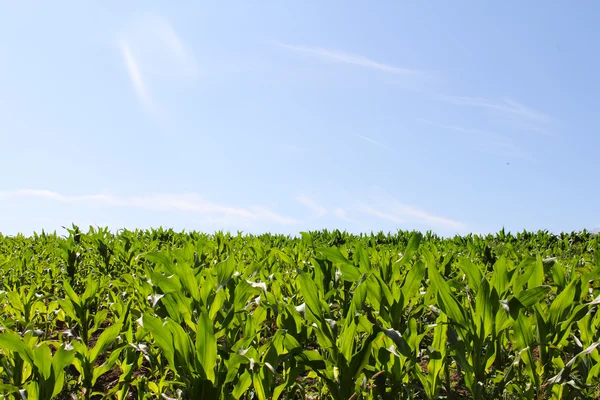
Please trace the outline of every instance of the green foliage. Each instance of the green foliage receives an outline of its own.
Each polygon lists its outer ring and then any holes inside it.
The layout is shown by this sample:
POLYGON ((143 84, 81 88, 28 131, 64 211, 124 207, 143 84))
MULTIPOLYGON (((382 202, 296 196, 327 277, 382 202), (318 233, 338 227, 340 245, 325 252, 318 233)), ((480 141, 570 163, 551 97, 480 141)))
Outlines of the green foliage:
POLYGON ((600 237, 588 232, 555 235, 548 232, 459 236, 443 239, 430 232, 358 235, 337 231, 302 232, 299 237, 218 233, 211 235, 162 229, 112 232, 90 228, 86 234, 74 225, 65 237, 47 233, 0 238, 0 398, 166 399, 431 399, 444 398, 569 399, 598 397, 600 376, 600 237))

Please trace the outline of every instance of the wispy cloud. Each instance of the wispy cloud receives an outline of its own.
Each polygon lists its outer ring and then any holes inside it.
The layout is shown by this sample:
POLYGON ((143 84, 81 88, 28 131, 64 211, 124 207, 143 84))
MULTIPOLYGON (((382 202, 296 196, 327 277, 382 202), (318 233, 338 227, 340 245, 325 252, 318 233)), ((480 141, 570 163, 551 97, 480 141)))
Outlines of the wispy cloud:
POLYGON ((333 49, 329 49, 317 46, 295 45, 278 43, 278 45, 284 48, 298 52, 307 54, 318 57, 325 60, 337 62, 375 70, 381 72, 406 75, 409 74, 417 74, 419 71, 411 69, 399 67, 375 61, 364 56, 333 49))
POLYGON ((357 222, 356 220, 352 219, 348 216, 348 211, 342 208, 337 208, 333 210, 333 214, 339 219, 348 222, 356 224, 357 222))
POLYGON ((188 213, 194 213, 213 218, 228 218, 232 220, 243 222, 251 222, 266 221, 284 225, 300 223, 297 219, 281 215, 261 206, 237 207, 212 202, 205 199, 201 195, 191 193, 179 194, 160 194, 144 196, 122 197, 101 194, 83 195, 66 195, 47 190, 26 189, 13 191, 0 192, 0 200, 15 198, 37 198, 71 204, 80 204, 89 206, 102 205, 112 207, 131 208, 154 211, 164 211, 188 213))
POLYGON ((469 139, 468 145, 482 152, 506 157, 515 158, 531 161, 537 161, 528 151, 513 143, 511 139, 505 136, 492 133, 487 131, 462 127, 454 125, 440 124, 424 119, 419 119, 419 121, 438 128, 466 134, 469 139))
POLYGON ((361 204, 358 209, 360 212, 391 222, 398 224, 422 223, 434 228, 447 230, 449 229, 457 231, 464 230, 465 226, 463 223, 447 218, 434 215, 424 210, 395 201, 382 205, 361 204))
POLYGON ((399 203, 395 203, 391 209, 392 212, 397 215, 405 215, 410 218, 413 218, 419 221, 421 221, 435 227, 442 227, 456 229, 461 229, 465 226, 463 223, 447 218, 434 215, 421 209, 416 208, 411 206, 399 203))
POLYGON ((487 109, 500 113, 516 121, 520 128, 541 133, 547 133, 547 125, 552 122, 552 118, 544 113, 533 109, 521 103, 509 98, 505 98, 499 101, 480 97, 450 96, 437 96, 442 100, 455 105, 469 106, 487 109))
POLYGON ((497 136, 497 135, 486 131, 474 129, 466 128, 454 125, 441 124, 425 119, 418 119, 419 121, 427 124, 433 126, 443 129, 448 130, 464 133, 471 134, 489 136, 497 136))
POLYGON ((357 134, 356 137, 357 137, 370 143, 380 147, 387 150, 392 150, 390 147, 372 138, 357 134))
POLYGON ((360 211, 369 215, 373 216, 392 222, 399 224, 403 224, 407 222, 406 218, 401 218, 401 217, 379 209, 373 207, 368 205, 362 204, 359 209, 360 211))
POLYGON ((315 217, 319 218, 325 216, 327 212, 326 208, 319 204, 312 198, 305 195, 299 195, 296 197, 296 201, 302 204, 310 209, 313 213, 315 217))
POLYGON ((532 109, 514 100, 507 98, 500 101, 489 100, 485 98, 477 97, 447 96, 442 96, 442 99, 454 104, 486 108, 518 116, 535 121, 542 122, 550 122, 552 118, 542 113, 532 109))
POLYGON ((122 60, 132 85, 140 102, 149 111, 156 112, 156 102, 150 88, 157 85, 162 80, 177 80, 181 79, 188 80, 196 78, 198 74, 198 69, 193 57, 168 21, 161 17, 155 16, 146 16, 133 22, 121 33, 117 37, 117 43, 121 53, 122 60))
POLYGON ((122 53, 124 63, 128 73, 130 81, 139 100, 143 106, 149 109, 152 105, 152 102, 150 94, 147 88, 138 63, 132 52, 128 43, 123 40, 119 40, 119 46, 122 53))

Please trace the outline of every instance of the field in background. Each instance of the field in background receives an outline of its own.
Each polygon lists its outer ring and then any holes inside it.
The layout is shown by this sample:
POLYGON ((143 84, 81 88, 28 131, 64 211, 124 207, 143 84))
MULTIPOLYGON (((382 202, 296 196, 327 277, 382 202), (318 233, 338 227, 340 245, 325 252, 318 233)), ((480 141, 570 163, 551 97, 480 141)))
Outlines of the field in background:
POLYGON ((79 398, 163 399, 405 399, 469 398, 486 399, 594 398, 600 396, 600 313, 600 236, 588 232, 554 235, 546 232, 443 238, 411 232, 356 236, 334 231, 308 232, 297 238, 267 234, 258 236, 177 232, 171 230, 123 231, 115 235, 99 228, 85 233, 74 227, 66 238, 47 233, 30 237, 0 237, 0 397, 19 399, 79 398))

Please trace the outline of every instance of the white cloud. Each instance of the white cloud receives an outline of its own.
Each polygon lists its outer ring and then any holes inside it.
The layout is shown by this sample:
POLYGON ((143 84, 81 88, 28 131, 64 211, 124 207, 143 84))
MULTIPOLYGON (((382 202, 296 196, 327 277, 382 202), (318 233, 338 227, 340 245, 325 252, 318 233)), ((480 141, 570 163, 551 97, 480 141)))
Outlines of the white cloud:
POLYGON ((448 228, 459 229, 463 228, 463 224, 459 222, 447 218, 436 216, 425 211, 417 208, 399 203, 395 203, 392 208, 392 212, 398 215, 406 215, 407 217, 411 217, 419 221, 421 221, 435 227, 443 227, 448 228))
POLYGON ((146 16, 128 25, 126 30, 118 35, 117 40, 121 55, 132 85, 140 101, 149 111, 156 112, 156 105, 152 102, 153 97, 150 88, 158 86, 164 80, 170 81, 181 79, 188 80, 197 78, 198 68, 193 57, 168 21, 161 17, 153 16, 146 16))
POLYGON ((517 145, 508 137, 481 130, 466 128, 454 125, 439 124, 425 119, 419 119, 419 121, 438 128, 468 134, 468 145, 475 148, 480 151, 486 153, 500 156, 525 160, 534 162, 538 162, 529 152, 517 145))
POLYGON ((323 217, 327 212, 325 208, 321 205, 317 204, 317 202, 313 199, 305 195, 300 195, 296 197, 296 201, 297 201, 307 207, 312 211, 313 211, 314 216, 318 218, 323 217))
POLYGON ((100 194, 90 195, 65 195, 47 190, 37 190, 27 189, 14 191, 0 192, 0 200, 15 198, 34 198, 50 200, 71 204, 82 204, 87 206, 102 205, 113 207, 144 209, 142 210, 194 213, 209 217, 214 220, 224 221, 224 219, 246 223, 264 221, 285 225, 300 223, 296 219, 278 214, 261 206, 238 207, 220 204, 206 200, 197 194, 164 194, 128 197, 120 197, 100 194))
POLYGON ((361 204, 358 210, 363 213, 391 222, 404 225, 412 223, 422 223, 433 228, 446 230, 450 229, 455 231, 464 230, 465 226, 463 223, 447 218, 434 215, 424 210, 398 202, 394 200, 386 204, 377 206, 365 204, 361 204))
POLYGON ((348 217, 346 217, 346 212, 344 209, 340 208, 335 208, 333 212, 336 217, 340 219, 344 219, 348 217))
POLYGON ((495 101, 484 98, 478 97, 448 96, 442 96, 442 99, 454 104, 486 108, 496 110, 510 114, 513 114, 528 119, 541 122, 548 122, 552 119, 543 113, 536 111, 514 100, 506 98, 501 101, 495 101))
POLYGON ((333 210, 333 214, 339 219, 344 221, 356 224, 357 222, 356 220, 349 218, 347 214, 347 210, 341 208, 337 208, 333 210))
POLYGON ((133 87, 140 102, 147 108, 151 108, 152 104, 151 97, 144 81, 140 68, 136 59, 131 51, 130 46, 124 40, 120 40, 119 45, 128 74, 133 87))
POLYGON ((372 138, 357 134, 356 137, 371 143, 382 148, 387 150, 391 150, 392 149, 388 146, 372 138))
POLYGON ((67 196, 48 190, 25 189, 23 190, 10 191, 4 192, 0 192, 0 199, 19 198, 42 198, 66 203, 87 202, 92 202, 96 201, 114 205, 118 204, 119 200, 113 196, 103 195, 89 195, 67 196))
POLYGON ((543 126, 551 122, 552 118, 541 112, 537 111, 514 100, 509 98, 502 99, 501 102, 480 97, 452 96, 438 96, 442 100, 457 105, 462 105, 483 108, 495 111, 504 114, 505 116, 513 118, 522 129, 533 131, 540 133, 546 133, 546 128, 543 126))
POLYGON ((313 46, 282 44, 280 42, 279 46, 298 52, 309 54, 326 60, 338 62, 376 70, 382 72, 396 74, 415 74, 419 72, 412 69, 398 67, 374 61, 366 57, 359 55, 332 49, 328 49, 321 47, 313 46))
POLYGON ((437 127, 443 129, 459 132, 471 134, 487 136, 498 136, 494 134, 486 131, 484 131, 475 129, 465 128, 459 126, 453 125, 440 124, 426 119, 420 119, 418 120, 429 125, 437 127))
POLYGON ((376 209, 370 205, 360 204, 359 211, 367 214, 373 216, 392 222, 400 224, 403 224, 407 222, 406 219, 402 218, 398 216, 382 210, 376 209))

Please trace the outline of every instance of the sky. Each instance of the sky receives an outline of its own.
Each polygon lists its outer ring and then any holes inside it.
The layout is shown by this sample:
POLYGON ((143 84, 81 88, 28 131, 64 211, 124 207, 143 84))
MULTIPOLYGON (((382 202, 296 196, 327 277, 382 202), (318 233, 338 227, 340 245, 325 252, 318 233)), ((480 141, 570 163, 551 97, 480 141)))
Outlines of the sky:
POLYGON ((432 231, 441 235, 546 230, 556 232, 600 229, 600 136, 600 76, 598 2, 499 1, 413 2, 282 1, 178 2, 150 1, 106 2, 44 2, 0 0, 0 232, 10 235, 55 230, 64 233, 63 226, 107 226, 112 230, 163 226, 183 230, 297 234, 304 230, 338 229, 356 233, 405 230, 432 231))

